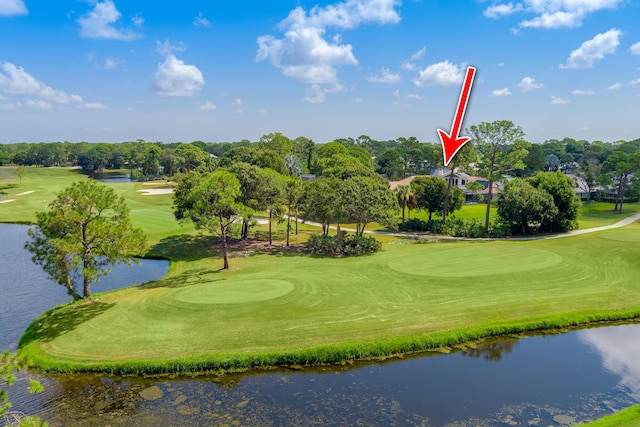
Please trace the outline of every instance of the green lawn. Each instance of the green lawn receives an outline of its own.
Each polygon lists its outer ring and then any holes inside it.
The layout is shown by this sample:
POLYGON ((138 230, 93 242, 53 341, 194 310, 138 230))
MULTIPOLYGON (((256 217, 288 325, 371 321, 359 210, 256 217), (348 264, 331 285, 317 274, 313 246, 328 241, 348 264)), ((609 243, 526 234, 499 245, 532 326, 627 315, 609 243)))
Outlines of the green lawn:
POLYGON ((581 206, 578 220, 580 229, 590 228, 604 226, 613 224, 630 215, 640 213, 640 203, 625 203, 623 206, 623 213, 621 214, 613 211, 614 205, 613 203, 598 202, 593 202, 588 204, 584 203, 581 206))
POLYGON ((473 327, 494 327, 521 322, 544 322, 548 319, 585 319, 593 313, 615 314, 622 310, 637 310, 640 293, 640 223, 625 228, 562 239, 521 242, 457 242, 433 244, 387 245, 381 253, 366 257, 339 259, 324 259, 305 256, 263 255, 231 259, 232 271, 219 271, 220 259, 203 258, 179 261, 166 280, 102 295, 97 303, 71 305, 48 317, 36 334, 40 339, 27 345, 26 352, 31 357, 83 365, 87 363, 212 356, 223 360, 350 343, 354 348, 372 342, 406 338, 403 346, 433 334, 473 327))
POLYGON ((622 410, 617 413, 592 422, 584 425, 590 427, 618 427, 622 426, 629 427, 635 427, 640 426, 640 405, 636 405, 622 410))

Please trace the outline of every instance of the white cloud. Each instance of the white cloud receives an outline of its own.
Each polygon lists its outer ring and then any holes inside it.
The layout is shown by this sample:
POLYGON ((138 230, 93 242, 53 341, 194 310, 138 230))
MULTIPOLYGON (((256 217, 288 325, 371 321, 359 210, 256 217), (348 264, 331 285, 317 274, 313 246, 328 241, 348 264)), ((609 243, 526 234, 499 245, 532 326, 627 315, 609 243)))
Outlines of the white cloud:
POLYGON ((0 0, 0 16, 6 16, 4 17, 24 15, 28 14, 28 11, 25 5, 23 0, 0 0))
POLYGON ((524 0, 520 2, 514 2, 494 4, 485 9, 484 14, 486 17, 497 19, 518 12, 533 14, 536 15, 531 19, 520 22, 519 26, 523 28, 542 28, 546 29, 567 28, 577 27, 581 25, 583 20, 588 14, 607 9, 614 9, 626 2, 623 0, 524 0))
POLYGON ((163 43, 158 42, 158 51, 165 56, 165 61, 158 64, 158 68, 154 78, 159 94, 163 96, 192 96, 197 94, 205 83, 202 73, 195 65, 186 65, 183 60, 178 59, 173 53, 174 50, 184 50, 185 47, 172 45, 167 40, 163 43))
POLYGON ((194 18, 193 25, 197 27, 210 27, 211 25, 210 21, 203 16, 202 12, 199 12, 197 16, 194 18))
POLYGON ((137 28, 141 28, 144 23, 144 18, 139 15, 135 15, 135 16, 131 18, 131 19, 133 23, 137 28))
POLYGON ((395 90, 392 94, 394 94, 392 95, 396 97, 400 96, 400 92, 399 90, 395 90))
POLYGON ((28 106, 35 109, 52 110, 53 108, 52 104, 46 101, 42 100, 27 100, 26 103, 28 106))
POLYGON ((638 78, 629 82, 629 85, 634 86, 640 84, 640 78, 638 78))
POLYGON ((212 103, 208 100, 205 102, 206 103, 199 106, 200 110, 205 111, 212 111, 216 109, 217 107, 212 103))
MULTIPOLYGON (((116 8, 113 0, 105 0, 96 3, 93 10, 78 19, 81 28, 80 35, 87 38, 123 40, 127 41, 139 38, 142 34, 125 28, 119 29, 113 26, 120 18, 121 14, 116 8)), ((142 25, 143 19, 137 16, 133 18, 134 25, 138 26, 142 25)))
POLYGON ((21 104, 19 103, 15 103, 17 104, 0 104, 0 110, 9 111, 15 110, 21 107, 21 104))
POLYGON ((614 28, 604 33, 597 34, 593 39, 586 41, 577 49, 572 51, 567 61, 566 65, 561 65, 561 68, 571 68, 575 69, 592 68, 595 62, 602 59, 607 54, 613 54, 620 43, 619 39, 622 34, 620 30, 614 28))
POLYGON ((107 58, 104 63, 104 68, 107 69, 115 69, 117 66, 119 61, 117 59, 111 58, 107 58))
POLYGON ((426 51, 426 47, 422 47, 421 49, 416 52, 411 56, 411 60, 413 61, 417 60, 421 58, 425 55, 426 51))
MULTIPOLYGON (((339 34, 328 41, 325 37, 327 28, 335 28, 345 30, 355 29, 362 24, 370 23, 385 24, 399 22, 400 18, 395 9, 399 4, 399 0, 348 0, 323 7, 314 7, 307 13, 301 6, 292 10, 286 19, 279 23, 279 28, 284 34, 282 40, 266 34, 257 38, 258 49, 256 59, 261 60, 269 59, 272 65, 282 70, 284 75, 312 85, 326 84, 331 85, 338 85, 338 67, 358 64, 353 52, 353 47, 349 44, 343 44, 339 34)), ((310 99, 318 99, 317 95, 311 95, 310 99)), ((311 93, 317 93, 317 89, 310 89, 311 93)))
POLYGON ((425 69, 420 71, 418 77, 414 79, 414 84, 419 87, 429 85, 449 85, 461 83, 464 79, 465 65, 458 66, 447 61, 441 62, 427 66, 425 69))
POLYGON ((86 109, 104 109, 108 108, 103 104, 99 103, 84 103, 79 106, 79 108, 86 109))
POLYGON ((413 99, 420 100, 424 98, 419 95, 415 94, 409 94, 405 97, 409 99, 413 99))
POLYGON ((0 72, 0 90, 9 93, 30 95, 40 97, 45 101, 63 104, 67 104, 73 102, 82 103, 82 98, 78 95, 70 95, 61 90, 54 89, 33 77, 32 75, 26 72, 23 68, 7 62, 2 64, 0 68, 3 72, 0 72))
POLYGON ((571 101, 558 97, 554 95, 555 96, 551 96, 551 104, 558 104, 562 105, 570 103, 571 101))
POLYGON ((511 15, 512 14, 524 10, 523 4, 518 3, 514 4, 510 2, 506 4, 501 4, 493 5, 487 8, 484 12, 484 16, 494 19, 497 19, 503 16, 511 15))
POLYGON ((500 97, 512 95, 508 88, 504 87, 506 88, 493 90, 490 96, 493 97, 500 97))
POLYGON ((358 97, 359 98, 356 98, 352 101, 355 103, 362 103, 363 101, 362 99, 358 97))
POLYGON ((623 87, 624 86, 620 83, 618 82, 611 85, 606 89, 611 90, 617 90, 623 87))
POLYGON ((231 105, 234 106, 241 106, 243 105, 243 101, 242 100, 238 98, 239 99, 234 100, 231 105))
POLYGON ((595 93, 594 91, 590 90, 577 89, 573 91, 572 90, 572 95, 594 95, 595 93))
POLYGON ((393 74, 390 70, 386 68, 382 68, 382 69, 379 75, 374 75, 367 77, 367 80, 371 82, 389 84, 395 84, 401 81, 401 76, 398 74, 393 74))
POLYGON ((640 42, 637 42, 630 47, 630 52, 635 55, 640 55, 640 42))
POLYGON ((325 102, 326 97, 326 92, 321 86, 317 85, 311 85, 307 90, 304 100, 309 103, 316 104, 325 102))
POLYGON ((259 112, 257 113, 262 114, 266 114, 269 112, 265 109, 261 109, 257 111, 259 112))
POLYGON ((520 88, 523 93, 529 92, 536 89, 540 89, 544 87, 545 86, 541 83, 536 83, 534 78, 529 77, 525 77, 516 85, 520 88))
POLYGON ((413 54, 412 54, 411 58, 406 60, 402 63, 401 68, 402 69, 406 71, 414 71, 419 67, 412 62, 410 61, 415 61, 423 57, 426 53, 426 47, 422 47, 422 48, 413 54))

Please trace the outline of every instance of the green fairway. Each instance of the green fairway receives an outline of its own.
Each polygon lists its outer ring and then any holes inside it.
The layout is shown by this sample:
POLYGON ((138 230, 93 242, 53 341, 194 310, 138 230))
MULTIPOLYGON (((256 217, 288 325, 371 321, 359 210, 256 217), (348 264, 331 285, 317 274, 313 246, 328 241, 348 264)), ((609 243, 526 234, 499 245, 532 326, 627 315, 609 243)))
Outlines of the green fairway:
POLYGON ((616 238, 622 233, 640 234, 640 223, 625 228, 560 239, 519 242, 460 242, 433 244, 389 245, 380 253, 365 258, 325 259, 302 256, 258 255, 234 260, 232 271, 219 271, 218 260, 205 258, 177 264, 165 280, 98 296, 100 302, 71 305, 48 316, 36 334, 40 338, 22 348, 30 358, 40 359, 40 365, 68 363, 87 370, 85 363, 172 359, 212 356, 222 360, 350 343, 355 348, 363 343, 408 338, 401 346, 410 346, 413 339, 467 327, 498 327, 516 322, 540 321, 548 327, 559 318, 580 322, 597 313, 614 318, 621 311, 637 310, 640 293, 640 241, 632 239, 621 244, 616 238))

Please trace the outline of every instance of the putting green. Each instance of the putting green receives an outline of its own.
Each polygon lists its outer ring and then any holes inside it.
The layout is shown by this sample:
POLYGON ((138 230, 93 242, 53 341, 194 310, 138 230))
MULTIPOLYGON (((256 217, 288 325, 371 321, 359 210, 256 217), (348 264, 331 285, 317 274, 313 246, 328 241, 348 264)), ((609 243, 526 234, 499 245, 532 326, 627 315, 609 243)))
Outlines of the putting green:
POLYGON ((629 227, 624 227, 622 228, 608 231, 607 233, 600 233, 602 237, 611 240, 621 241, 628 242, 640 242, 640 230, 636 229, 629 229, 629 227))
POLYGON ((174 299, 185 303, 210 305, 217 304, 236 304, 269 300, 281 297, 289 293, 294 289, 294 285, 289 281, 274 279, 254 279, 252 280, 243 280, 221 281, 210 283, 205 283, 180 289, 174 293, 174 299))
POLYGON ((544 269, 558 264, 563 260, 562 256, 550 251, 523 245, 503 244, 453 243, 445 247, 439 246, 428 252, 394 259, 388 262, 389 268, 399 272, 415 275, 443 277, 459 277, 484 276, 544 269))

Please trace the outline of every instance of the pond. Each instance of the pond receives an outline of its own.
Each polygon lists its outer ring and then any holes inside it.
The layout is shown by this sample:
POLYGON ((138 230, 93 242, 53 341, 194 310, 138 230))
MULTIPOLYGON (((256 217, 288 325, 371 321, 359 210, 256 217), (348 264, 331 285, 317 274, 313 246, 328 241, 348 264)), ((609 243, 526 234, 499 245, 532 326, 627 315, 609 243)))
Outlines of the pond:
MULTIPOLYGON (((566 334, 495 340, 465 351, 400 359, 392 361, 298 370, 276 370, 249 374, 176 379, 114 378, 92 375, 52 376, 41 378, 46 390, 40 395, 26 395, 18 385, 10 389, 15 410, 39 414, 54 426, 254 425, 259 426, 297 425, 301 426, 352 425, 463 426, 568 425, 602 416, 640 401, 640 325, 620 325, 574 331, 566 334)), ((0 307, 0 324, 9 328, 1 337, 0 347, 14 347, 26 325, 47 308, 68 300, 63 288, 47 281, 39 267, 33 266, 23 248, 25 227, 0 224, 0 287, 3 303, 0 307)), ((153 278, 137 271, 125 274, 130 281, 144 282, 153 278)), ((165 263, 155 274, 163 275, 167 268, 165 263)), ((99 284, 95 291, 105 289, 99 284)))
POLYGON ((108 172, 96 172, 89 175, 92 178, 102 182, 115 183, 132 182, 130 173, 115 171, 110 171, 108 172))

